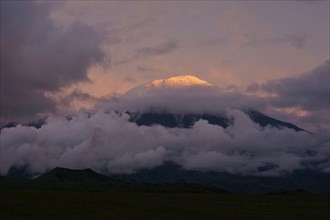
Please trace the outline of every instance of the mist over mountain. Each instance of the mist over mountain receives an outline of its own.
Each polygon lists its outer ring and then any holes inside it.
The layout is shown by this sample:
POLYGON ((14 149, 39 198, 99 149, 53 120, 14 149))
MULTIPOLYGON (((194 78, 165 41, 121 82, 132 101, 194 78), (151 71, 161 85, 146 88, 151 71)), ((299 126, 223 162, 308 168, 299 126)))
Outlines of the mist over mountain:
POLYGON ((133 174, 145 169, 150 169, 161 166, 166 162, 172 162, 186 170, 205 172, 209 171, 226 173, 241 176, 281 176, 290 174, 298 170, 312 170, 316 172, 330 172, 329 155, 329 141, 326 133, 321 132, 313 134, 293 124, 272 118, 258 111, 259 103, 239 93, 224 91, 204 81, 192 76, 181 76, 151 82, 133 89, 118 99, 102 103, 92 112, 77 112, 67 117, 48 117, 37 127, 19 125, 1 130, 1 165, 0 174, 5 175, 12 175, 14 171, 22 169, 31 176, 39 175, 55 167, 65 167, 73 169, 92 169, 106 175, 119 174, 133 174))
POLYGON ((251 104, 249 105, 242 104, 238 105, 237 101, 229 100, 235 96, 241 101, 244 97, 235 93, 222 91, 206 81, 200 79, 195 76, 187 75, 183 75, 159 80, 155 80, 145 84, 136 87, 128 91, 123 97, 126 102, 114 107, 120 109, 120 112, 126 112, 130 117, 130 121, 134 122, 138 125, 143 125, 147 126, 158 125, 171 128, 189 128, 193 127, 194 123, 200 120, 206 120, 209 124, 216 125, 226 128, 234 122, 235 118, 228 115, 226 111, 231 108, 239 108, 254 122, 263 127, 270 126, 280 128, 286 127, 298 131, 305 130, 290 123, 281 121, 270 117, 254 109, 251 104), (138 104, 136 100, 144 104, 138 104), (141 108, 136 107, 141 105, 141 108))

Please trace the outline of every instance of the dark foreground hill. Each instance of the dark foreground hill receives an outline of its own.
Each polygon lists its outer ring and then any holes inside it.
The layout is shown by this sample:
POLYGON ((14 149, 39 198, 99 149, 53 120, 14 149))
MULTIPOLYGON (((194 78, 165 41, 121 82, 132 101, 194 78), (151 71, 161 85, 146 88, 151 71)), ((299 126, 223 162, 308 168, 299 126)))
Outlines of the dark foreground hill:
POLYGON ((97 182, 114 181, 111 178, 100 174, 96 172, 91 169, 81 169, 83 170, 75 169, 76 170, 72 169, 57 167, 42 175, 34 180, 49 181, 72 182, 97 182))
POLYGON ((295 190, 301 190, 309 192, 330 194, 330 173, 325 173, 313 170, 303 169, 305 170, 297 170, 287 175, 270 177, 264 176, 244 176, 221 172, 209 171, 205 171, 187 170, 176 164, 171 162, 167 162, 161 166, 150 169, 144 169, 132 174, 117 175, 113 175, 113 177, 134 183, 151 183, 155 184, 170 183, 188 183, 199 184, 239 193, 267 193, 288 191, 295 190))
POLYGON ((139 184, 131 188, 135 184, 115 183, 108 181, 98 181, 94 180, 82 181, 62 179, 51 181, 43 178, 36 180, 16 180, 5 178, 0 178, 0 218, 5 220, 26 219, 86 219, 149 220, 188 219, 192 220, 245 219, 288 219, 292 220, 311 219, 330 219, 330 214, 328 207, 330 200, 330 196, 297 191, 274 194, 254 195, 225 193, 217 191, 211 191, 204 187, 196 185, 183 184, 157 185, 139 184), (188 191, 187 188, 200 190, 188 191), (149 190, 156 186, 156 190, 149 190))
MULTIPOLYGON (((90 169, 78 170, 74 170, 63 168, 56 168, 35 179, 34 181, 52 182, 50 183, 59 182, 63 185, 69 185, 73 183, 90 183, 92 189, 97 184, 96 190, 107 189, 110 184, 112 188, 118 190, 137 190, 139 191, 147 189, 152 191, 162 189, 159 191, 171 191, 175 185, 175 190, 198 191, 207 191, 222 190, 239 193, 266 193, 283 192, 295 190, 302 190, 308 192, 330 194, 330 173, 326 173, 307 169, 299 170, 280 176, 244 176, 221 172, 209 171, 187 170, 172 162, 167 162, 162 165, 151 169, 143 169, 131 174, 125 174, 106 176, 97 173, 90 169), (137 187, 137 183, 144 187, 137 187), (169 183, 171 187, 167 187, 169 183)), ((19 172, 13 171, 9 177, 21 177, 19 172)), ((26 180, 29 176, 24 176, 26 180)))
POLYGON ((76 170, 57 167, 42 175, 34 179, 16 179, 5 177, 1 177, 0 182, 0 189, 17 190, 54 190, 58 191, 62 190, 69 191, 88 191, 111 192, 157 192, 162 193, 166 192, 173 193, 182 193, 186 192, 193 193, 204 193, 208 192, 219 193, 231 193, 228 191, 222 190, 218 188, 206 186, 198 184, 190 183, 130 183, 114 178, 102 175, 90 169, 76 170))

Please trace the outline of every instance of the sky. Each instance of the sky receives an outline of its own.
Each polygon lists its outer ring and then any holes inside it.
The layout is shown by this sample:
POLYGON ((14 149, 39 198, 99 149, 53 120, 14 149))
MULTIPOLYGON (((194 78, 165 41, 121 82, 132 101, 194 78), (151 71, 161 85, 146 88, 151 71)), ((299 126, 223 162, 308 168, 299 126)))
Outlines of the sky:
MULTIPOLYGON (((225 165, 216 163, 220 159, 233 172, 254 174, 260 165, 269 163, 277 165, 269 174, 273 174, 298 168, 307 161, 322 161, 329 143, 329 136, 325 135, 329 130, 330 105, 329 101, 330 73, 330 1, 305 1, 1 1, 1 30, 0 121, 4 124, 10 121, 24 122, 51 115, 48 124, 40 129, 21 127, 1 130, 1 142, 5 154, 18 156, 8 158, 0 172, 5 173, 15 164, 26 163, 31 165, 33 171, 39 172, 56 165, 66 165, 74 167, 84 166, 82 161, 90 161, 89 165, 99 170, 103 167, 112 172, 132 172, 133 167, 146 167, 155 166, 165 160, 175 161, 187 168, 216 169, 225 165), (174 131, 163 128, 140 128, 129 124, 124 116, 108 118, 101 110, 115 108, 143 109, 152 104, 165 105, 172 110, 219 111, 237 115, 240 120, 228 130, 222 130, 202 121, 189 131, 174 131), (217 89, 206 92, 193 89, 179 95, 170 91, 159 92, 155 97, 135 97, 127 99, 121 96, 132 88, 151 81, 186 74, 193 75, 214 85, 217 89), (239 109, 253 108, 277 119, 290 122, 319 135, 314 138, 275 129, 263 130, 244 117, 239 109), (222 146, 233 146, 240 152, 245 143, 251 143, 258 159, 249 166, 251 157, 238 154, 222 146), (270 154, 264 153, 252 140, 270 142, 270 154), (105 153, 105 145, 113 141, 124 148, 105 153), (76 115, 81 121, 73 121, 71 126, 62 120, 64 115, 76 115), (86 155, 94 143, 99 143, 99 147, 89 159, 78 155, 86 155), (91 121, 85 121, 80 114, 91 111, 95 113, 91 121), (305 150, 312 146, 315 150, 314 158, 308 158, 305 150), (116 130, 112 125, 100 124, 101 120, 115 124, 121 124, 122 129, 116 130), (77 134, 75 139, 65 135, 61 129, 77 134), (243 128, 247 129, 243 138, 234 138, 243 128), (133 150, 132 145, 134 141, 146 147, 133 150), (142 140, 146 132, 151 134, 149 141, 142 140), (298 150, 289 150, 297 144, 303 146, 298 150), (194 145, 197 150, 186 149, 185 145, 194 145), (195 143, 185 140, 196 135, 195 143), (277 148, 282 144, 289 146, 286 150, 277 148), (111 161, 106 164, 98 164, 101 159, 111 161), (210 143, 201 142, 207 137, 211 139, 210 143), (116 138, 110 140, 106 134, 111 134, 116 138), (224 139, 216 139, 220 132, 224 139), (128 143, 122 133, 128 134, 128 143)), ((320 169, 327 170, 329 166, 323 164, 320 169)))
POLYGON ((152 80, 187 74, 194 75, 218 87, 236 88, 244 92, 249 86, 274 80, 299 76, 314 69, 329 60, 329 1, 187 1, 154 2, 146 1, 131 2, 107 1, 72 1, 48 2, 1 1, 1 121, 28 119, 39 113, 51 113, 67 110, 92 107, 95 100, 119 96, 131 88, 152 80))

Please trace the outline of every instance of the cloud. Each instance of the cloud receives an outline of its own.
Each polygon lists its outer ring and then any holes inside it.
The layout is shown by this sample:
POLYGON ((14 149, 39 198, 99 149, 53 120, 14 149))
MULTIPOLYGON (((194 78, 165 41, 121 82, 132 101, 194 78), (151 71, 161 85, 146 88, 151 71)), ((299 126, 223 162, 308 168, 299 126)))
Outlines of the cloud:
POLYGON ((160 45, 148 47, 141 48, 136 51, 138 57, 143 57, 156 56, 165 54, 170 53, 179 48, 177 42, 171 41, 168 42, 166 42, 160 45))
POLYGON ((124 78, 123 81, 126 82, 136 82, 136 78, 135 78, 131 76, 128 76, 124 78))
POLYGON ((329 60, 309 71, 295 77, 289 77, 276 80, 272 80, 265 83, 258 84, 256 83, 249 86, 248 91, 256 94, 261 93, 266 93, 273 94, 272 96, 266 98, 269 106, 277 108, 288 109, 297 109, 310 113, 300 119, 302 120, 309 121, 314 121, 314 124, 320 125, 325 123, 324 127, 329 127, 330 91, 330 62, 329 60))
POLYGON ((36 4, 33 2, 8 2, 1 2, 1 116, 8 120, 17 119, 30 118, 41 112, 54 112, 56 108, 55 104, 52 100, 45 96, 45 92, 50 92, 57 91, 61 88, 82 81, 88 81, 86 71, 93 64, 102 60, 104 55, 100 47, 102 41, 101 37, 92 27, 79 23, 74 23, 67 29, 63 29, 57 28, 49 17, 51 9, 50 4, 36 4))
POLYGON ((263 105, 263 102, 253 97, 248 96, 236 91, 225 91, 215 87, 208 87, 192 86, 180 88, 173 87, 173 88, 161 88, 144 89, 140 86, 129 91, 119 99, 115 100, 110 100, 99 104, 100 107, 110 110, 117 110, 122 112, 126 111, 141 112, 152 111, 178 113, 222 113, 228 108, 246 109, 251 108, 257 109, 263 105))
MULTIPOLYGON (((281 175, 299 169, 314 169, 326 172, 330 172, 330 165, 328 160, 330 143, 328 133, 322 129, 313 134, 304 131, 298 132, 287 128, 261 127, 252 121, 242 110, 252 108, 258 110, 271 106, 275 107, 300 106, 310 110, 315 108, 307 101, 313 99, 317 107, 328 111, 325 103, 317 103, 325 101, 324 94, 327 90, 326 79, 329 61, 305 74, 296 77, 275 80, 262 84, 256 84, 249 88, 250 92, 265 92, 277 94, 267 98, 244 94, 236 90, 227 91, 214 87, 201 87, 195 86, 180 88, 159 88, 145 89, 140 93, 134 90, 124 96, 100 102, 92 112, 87 115, 83 112, 75 112, 69 121, 64 117, 49 117, 46 124, 39 129, 21 126, 2 129, 0 137, 1 145, 1 174, 7 174, 12 167, 27 167, 32 174, 39 174, 57 166, 72 168, 92 168, 104 174, 115 173, 131 173, 144 168, 150 168, 158 166, 167 161, 173 161, 186 169, 195 170, 209 170, 227 172, 242 175, 262 175, 266 176, 281 175), (226 128, 210 124, 204 120, 197 121, 191 129, 167 128, 158 125, 152 126, 139 126, 129 121, 129 117, 124 111, 139 112, 150 111, 178 113, 212 113, 221 114, 233 119, 234 123, 226 128), (290 103, 284 99, 291 99, 290 103)), ((90 100, 89 96, 76 91, 70 95, 75 99, 90 100)), ((142 86, 136 90, 141 91, 142 86)))
POLYGON ((306 44, 308 39, 308 35, 306 33, 302 33, 288 34, 284 36, 280 37, 274 37, 270 38, 258 39, 256 34, 255 33, 251 33, 247 35, 246 35, 248 39, 246 42, 242 43, 242 46, 253 46, 251 47, 266 45, 289 44, 293 47, 300 49, 304 48, 306 44))
POLYGON ((83 107, 84 106, 83 104, 85 103, 85 106, 92 106, 95 101, 96 103, 99 99, 94 97, 87 93, 82 92, 78 90, 73 90, 71 93, 60 96, 59 95, 56 97, 56 101, 58 108, 66 109, 68 110, 77 109, 75 105, 77 104, 75 103, 79 103, 79 107, 78 109, 83 107))
POLYGON ((329 172, 330 165, 327 159, 329 155, 329 141, 324 134, 311 135, 306 132, 296 132, 287 128, 282 129, 267 127, 263 128, 251 121, 246 114, 238 110, 226 110, 227 116, 235 118, 234 124, 225 129, 219 126, 212 125, 203 120, 196 122, 192 129, 166 128, 159 126, 139 126, 129 121, 128 115, 124 114, 120 115, 113 112, 109 113, 102 111, 95 112, 89 117, 78 113, 69 121, 64 118, 48 118, 46 124, 39 129, 31 127, 18 126, 14 128, 6 128, 1 131, 1 159, 0 174, 6 174, 12 167, 27 167, 30 172, 34 174, 42 173, 57 166, 72 168, 92 168, 105 174, 114 173, 130 173, 145 168, 150 168, 161 165, 166 161, 172 161, 179 164, 186 169, 223 171, 243 175, 280 175, 298 169, 310 168, 329 172))
POLYGON ((228 38, 224 37, 219 37, 217 38, 208 39, 204 40, 201 40, 197 42, 197 45, 205 47, 212 47, 220 45, 228 42, 229 40, 228 38))
POLYGON ((273 93, 277 95, 276 97, 272 99, 272 103, 277 106, 283 107, 298 106, 307 110, 324 109, 329 107, 329 91, 330 87, 329 83, 330 71, 330 61, 327 61, 307 73, 294 77, 289 77, 276 80, 272 80, 267 82, 263 84, 254 84, 249 87, 248 90, 255 92, 259 91, 273 93))
MULTIPOLYGON (((151 57, 163 55, 170 53, 171 53, 179 48, 178 45, 178 43, 174 41, 170 41, 159 44, 161 45, 143 47, 135 51, 134 55, 130 56, 128 56, 116 62, 115 63, 116 66, 126 64, 137 61, 138 60, 142 60, 151 57)), ((143 67, 142 70, 143 72, 143 67)))
POLYGON ((137 69, 139 72, 153 72, 160 71, 155 69, 156 68, 142 66, 138 66, 137 69))

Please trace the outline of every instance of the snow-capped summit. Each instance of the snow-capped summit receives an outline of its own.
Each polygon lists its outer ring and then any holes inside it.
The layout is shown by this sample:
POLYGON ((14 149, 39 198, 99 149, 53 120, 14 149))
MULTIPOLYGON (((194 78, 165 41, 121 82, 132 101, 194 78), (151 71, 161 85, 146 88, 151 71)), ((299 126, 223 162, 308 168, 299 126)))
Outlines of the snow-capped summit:
POLYGON ((212 86, 212 84, 211 84, 206 81, 200 79, 195 76, 189 75, 183 75, 181 76, 177 76, 166 79, 155 80, 148 83, 144 85, 145 88, 162 87, 177 87, 196 86, 212 86))
POLYGON ((189 75, 182 75, 180 76, 176 76, 166 79, 164 79, 154 80, 145 84, 135 87, 127 92, 126 95, 141 95, 148 91, 152 89, 172 88, 176 88, 197 87, 212 87, 214 86, 206 81, 202 80, 195 76, 189 75))

